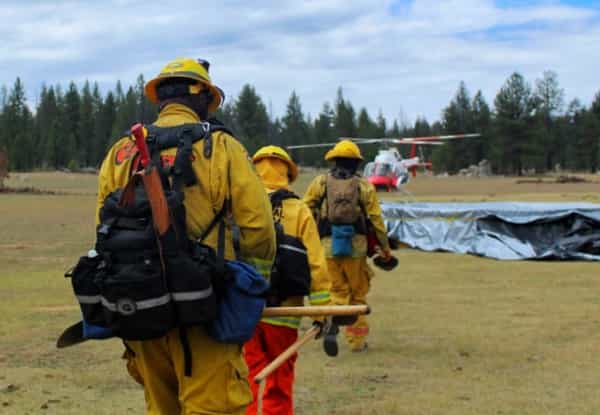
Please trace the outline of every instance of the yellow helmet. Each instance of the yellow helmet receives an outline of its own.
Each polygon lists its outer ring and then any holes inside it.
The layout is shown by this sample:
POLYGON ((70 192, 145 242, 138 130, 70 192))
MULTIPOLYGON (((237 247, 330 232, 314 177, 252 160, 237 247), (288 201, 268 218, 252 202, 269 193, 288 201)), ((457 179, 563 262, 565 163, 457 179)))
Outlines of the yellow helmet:
POLYGON ((198 82, 194 85, 190 85, 190 94, 194 94, 199 93, 201 89, 197 89, 200 83, 210 90, 213 98, 208 108, 209 112, 214 112, 220 106, 224 99, 224 93, 220 88, 213 84, 208 73, 209 62, 201 60, 196 60, 189 58, 177 58, 166 65, 155 78, 147 82, 145 86, 145 93, 148 99, 154 103, 158 103, 158 98, 156 88, 163 80, 171 78, 187 78, 198 82))
POLYGON ((348 158, 364 160, 359 148, 355 143, 349 140, 343 140, 338 143, 330 150, 325 154, 325 160, 329 161, 335 158, 348 158))
POLYGON ((267 158, 275 158, 279 159, 283 161, 287 164, 289 173, 289 181, 292 182, 297 178, 298 174, 298 168, 289 155, 283 148, 272 145, 261 147, 252 157, 252 162, 255 164, 261 160, 267 158))

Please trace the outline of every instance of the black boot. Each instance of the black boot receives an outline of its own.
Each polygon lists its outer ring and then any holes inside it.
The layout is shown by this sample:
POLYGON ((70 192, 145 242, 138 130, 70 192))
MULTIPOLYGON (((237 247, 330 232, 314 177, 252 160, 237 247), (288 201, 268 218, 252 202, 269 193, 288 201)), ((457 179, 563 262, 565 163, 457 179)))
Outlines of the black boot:
POLYGON ((334 357, 338 355, 338 349, 337 336, 339 332, 339 327, 333 323, 327 326, 324 334, 323 345, 324 350, 327 355, 331 357, 334 357))

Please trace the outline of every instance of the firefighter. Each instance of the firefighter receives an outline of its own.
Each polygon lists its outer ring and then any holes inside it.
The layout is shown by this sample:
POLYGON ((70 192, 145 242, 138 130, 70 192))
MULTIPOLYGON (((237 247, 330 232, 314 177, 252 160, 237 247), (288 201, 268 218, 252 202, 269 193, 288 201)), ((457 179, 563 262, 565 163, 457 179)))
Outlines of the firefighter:
MULTIPOLYGON (((125 355, 128 371, 145 388, 146 414, 244 414, 247 406, 252 402, 252 394, 247 380, 248 370, 243 358, 241 345, 219 343, 209 337, 203 328, 187 330, 193 370, 189 378, 184 375, 185 350, 181 347, 182 341, 176 328, 161 338, 142 341, 127 341, 125 355)), ((240 229, 239 254, 244 261, 253 264, 265 277, 269 276, 275 252, 275 237, 269 201, 263 187, 249 162, 246 150, 233 136, 223 131, 215 131, 208 142, 204 139, 194 142, 192 149, 192 168, 198 183, 184 189, 188 237, 196 240, 222 208, 226 200, 231 201, 231 216, 240 229)), ((181 58, 168 63, 157 76, 145 85, 146 97, 159 106, 159 115, 154 124, 160 128, 205 122, 224 100, 224 93, 211 82, 206 61, 181 58)), ((100 209, 106 197, 129 180, 135 158, 131 140, 127 136, 116 143, 109 151, 102 165, 99 178, 98 205, 96 217, 98 223, 100 209)), ((226 234, 225 259, 235 259, 230 226, 228 225, 226 234)), ((170 148, 160 152, 163 167, 167 167, 178 149, 170 148)), ((218 231, 216 225, 205 240, 207 245, 217 249, 218 231)))
MULTIPOLYGON (((396 261, 391 255, 387 235, 375 189, 370 183, 357 174, 357 170, 363 158, 357 145, 349 140, 342 140, 326 153, 325 160, 332 162, 333 166, 327 174, 317 176, 310 184, 303 199, 315 216, 325 251, 330 278, 332 303, 336 305, 347 305, 366 304, 373 273, 367 262, 367 234, 370 230, 375 237, 380 250, 379 261, 384 264, 396 261)), ((367 349, 368 323, 365 316, 359 316, 357 320, 345 327, 345 336, 353 352, 359 352, 367 349)), ((334 325, 331 330, 325 337, 326 342, 337 334, 337 329, 334 325)))
MULTIPOLYGON (((311 305, 325 305, 330 303, 330 283, 327 271, 326 261, 316 225, 309 209, 296 195, 291 192, 289 186, 298 176, 298 168, 284 149, 276 146, 266 146, 256 152, 252 160, 271 200, 278 241, 277 257, 271 279, 273 290, 269 293, 268 302, 274 306, 298 306, 303 304, 303 295, 308 295, 311 305)), ((252 339, 246 343, 244 348, 246 361, 249 367, 251 380, 268 364, 298 339, 299 317, 282 317, 280 318, 265 318, 259 324, 252 339)), ((294 413, 293 408, 292 390, 294 379, 294 368, 297 355, 294 355, 267 378, 263 398, 263 415, 290 415, 294 413)), ((252 382, 255 401, 248 409, 247 415, 257 414, 257 404, 258 386, 252 382)))

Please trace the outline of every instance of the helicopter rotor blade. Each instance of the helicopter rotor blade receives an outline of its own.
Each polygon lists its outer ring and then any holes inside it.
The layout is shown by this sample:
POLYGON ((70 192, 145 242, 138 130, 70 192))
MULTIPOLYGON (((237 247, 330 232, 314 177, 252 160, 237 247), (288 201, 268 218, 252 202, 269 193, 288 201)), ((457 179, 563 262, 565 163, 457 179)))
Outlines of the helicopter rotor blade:
POLYGON ((334 145, 338 143, 314 143, 316 144, 296 145, 290 146, 286 146, 287 149, 297 149, 306 148, 325 147, 329 147, 334 145))
MULTIPOLYGON (((436 136, 410 137, 401 137, 393 138, 389 137, 375 138, 369 138, 357 137, 353 138, 345 137, 339 137, 339 140, 350 140, 358 144, 382 144, 386 143, 393 144, 407 144, 430 145, 440 145, 444 141, 459 139, 480 137, 482 135, 478 133, 470 133, 468 134, 440 135, 436 136)), ((286 146, 287 149, 297 149, 306 148, 325 147, 332 146, 337 144, 337 142, 329 142, 327 143, 320 143, 300 145, 286 146)))

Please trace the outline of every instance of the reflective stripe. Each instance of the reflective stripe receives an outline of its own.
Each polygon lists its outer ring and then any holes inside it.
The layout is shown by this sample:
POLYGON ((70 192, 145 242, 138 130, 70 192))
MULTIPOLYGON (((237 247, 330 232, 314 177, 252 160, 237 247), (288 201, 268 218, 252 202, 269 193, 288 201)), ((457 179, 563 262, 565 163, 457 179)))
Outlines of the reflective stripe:
POLYGON ((285 249, 290 250, 301 253, 305 255, 307 254, 307 251, 287 244, 282 244, 278 247, 285 249))
POLYGON ((100 302, 101 296, 97 295, 93 296, 77 295, 76 297, 81 304, 95 304, 100 302))
POLYGON ((268 279, 271 273, 273 262, 268 260, 261 259, 261 258, 252 257, 250 258, 244 258, 241 260, 252 266, 264 277, 268 279))
MULTIPOLYGON (((166 294, 162 296, 155 298, 134 302, 136 310, 142 310, 161 306, 166 304, 171 301, 171 294, 166 294)), ((100 300, 103 306, 109 310, 113 312, 118 312, 117 303, 113 303, 109 302, 106 298, 101 296, 100 300)))
POLYGON ((206 289, 198 291, 182 292, 172 293, 172 298, 176 301, 191 301, 208 298, 213 292, 212 286, 206 289))
MULTIPOLYGON (((165 305, 172 299, 176 301, 191 301, 203 299, 210 297, 213 293, 212 287, 206 288, 208 289, 198 291, 182 292, 168 294, 155 298, 135 302, 136 308, 139 310, 165 305)), ((102 303, 102 305, 111 311, 116 312, 117 310, 116 303, 112 303, 104 297, 99 295, 91 296, 78 295, 77 298, 81 304, 91 304, 102 303)))
POLYGON ((309 295, 309 300, 311 304, 320 303, 324 303, 330 301, 330 293, 327 291, 316 291, 318 292, 314 292, 309 295))
POLYGON ((261 321, 270 324, 278 326, 282 326, 289 327, 294 329, 298 329, 300 325, 301 317, 272 317, 261 319, 261 321))

